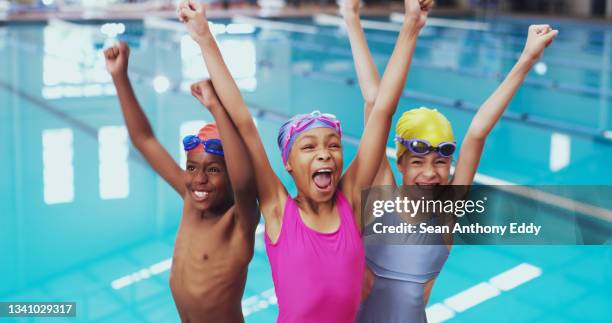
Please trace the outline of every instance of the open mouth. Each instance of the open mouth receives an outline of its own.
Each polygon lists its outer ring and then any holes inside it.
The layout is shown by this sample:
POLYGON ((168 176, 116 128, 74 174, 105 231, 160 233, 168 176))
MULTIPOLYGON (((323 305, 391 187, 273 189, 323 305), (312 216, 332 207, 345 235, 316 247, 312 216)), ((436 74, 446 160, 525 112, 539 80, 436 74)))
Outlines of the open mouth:
POLYGON ((436 188, 439 184, 438 182, 417 182, 416 185, 417 186, 420 188, 425 189, 432 189, 436 188))
POLYGON ((330 168, 323 168, 314 172, 312 176, 315 185, 318 190, 324 192, 330 191, 332 187, 332 178, 333 170, 330 168))
POLYGON ((195 200, 199 202, 207 200, 209 195, 209 192, 203 191, 199 191, 195 190, 191 192, 194 199, 195 200))

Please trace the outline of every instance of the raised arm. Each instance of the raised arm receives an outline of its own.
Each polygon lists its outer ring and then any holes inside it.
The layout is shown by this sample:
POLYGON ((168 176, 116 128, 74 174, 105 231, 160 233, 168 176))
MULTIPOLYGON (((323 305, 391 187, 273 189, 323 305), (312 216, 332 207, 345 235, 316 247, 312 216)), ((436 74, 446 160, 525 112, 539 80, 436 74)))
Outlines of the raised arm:
POLYGON ((393 51, 382 78, 375 103, 365 128, 355 159, 347 171, 342 182, 344 191, 350 191, 354 201, 359 201, 361 189, 371 185, 386 149, 386 144, 392 118, 404 87, 419 32, 425 23, 430 5, 423 10, 418 0, 405 0, 406 14, 393 51))
POLYGON ((462 143, 453 178, 450 184, 457 185, 471 185, 478 167, 486 138, 492 129, 499 120, 531 68, 539 59, 545 50, 552 42, 559 32, 548 25, 531 25, 529 29, 525 48, 518 61, 504 80, 489 98, 482 105, 474 117, 462 143))
POLYGON ((135 95, 127 73, 129 54, 129 48, 126 43, 121 42, 117 45, 109 48, 104 51, 107 69, 112 77, 130 138, 133 144, 142 154, 154 170, 183 197, 185 189, 182 178, 182 170, 166 150, 159 142, 155 136, 151 127, 135 95))
MULTIPOLYGON (((344 0, 340 5, 340 11, 343 15, 347 30, 351 47, 353 58, 361 92, 364 99, 364 125, 367 125, 369 116, 373 107, 378 91, 380 80, 378 71, 373 59, 366 40, 365 34, 361 25, 359 11, 360 0, 344 0)), ((395 181, 386 152, 383 152, 382 161, 372 185, 395 185, 395 181)))
POLYGON ((221 103, 210 80, 205 80, 192 84, 191 89, 192 95, 208 108, 215 120, 222 141, 225 161, 234 195, 235 206, 235 210, 234 214, 239 223, 245 223, 244 229, 250 230, 254 228, 259 221, 259 217, 260 213, 257 205, 255 184, 253 175, 254 171, 251 161, 246 151, 245 145, 238 132, 221 103))
POLYGON ((365 108, 364 111, 366 123, 377 96, 380 83, 380 79, 378 71, 368 46, 366 38, 360 21, 359 10, 360 0, 344 0, 340 5, 340 11, 343 16, 346 26, 356 71, 361 92, 364 99, 365 108))
POLYGON ((263 144, 251 116, 238 88, 223 60, 221 53, 209 28, 204 6, 194 1, 183 1, 179 6, 178 11, 179 17, 186 25, 192 37, 199 45, 202 51, 205 63, 211 78, 214 87, 219 98, 239 132, 245 144, 254 166, 259 202, 265 218, 267 229, 274 231, 273 222, 280 225, 278 221, 282 215, 283 206, 287 196, 287 192, 279 179, 274 172, 267 157, 263 144))

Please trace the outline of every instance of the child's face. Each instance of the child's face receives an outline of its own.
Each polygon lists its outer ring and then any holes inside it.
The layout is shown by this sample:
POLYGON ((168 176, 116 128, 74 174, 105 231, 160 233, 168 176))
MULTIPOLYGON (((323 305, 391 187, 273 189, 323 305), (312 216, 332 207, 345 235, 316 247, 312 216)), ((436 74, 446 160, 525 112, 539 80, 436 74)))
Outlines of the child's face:
POLYGON ((196 152, 188 151, 187 156, 186 169, 184 173, 184 178, 187 190, 186 198, 198 211, 215 210, 228 206, 233 202, 233 196, 231 186, 223 157, 203 152, 196 152))
POLYGON ((322 202, 329 201, 333 195, 340 179, 343 166, 343 153, 340 138, 335 130, 330 128, 315 128, 302 133, 294 143, 288 158, 286 168, 292 176, 299 191, 305 194, 309 198, 318 202, 322 202))
POLYGON ((450 175, 451 157, 441 157, 435 152, 431 152, 424 156, 415 155, 410 152, 405 152, 398 161, 398 168, 402 174, 403 185, 418 185, 426 188, 432 185, 447 185, 450 175))

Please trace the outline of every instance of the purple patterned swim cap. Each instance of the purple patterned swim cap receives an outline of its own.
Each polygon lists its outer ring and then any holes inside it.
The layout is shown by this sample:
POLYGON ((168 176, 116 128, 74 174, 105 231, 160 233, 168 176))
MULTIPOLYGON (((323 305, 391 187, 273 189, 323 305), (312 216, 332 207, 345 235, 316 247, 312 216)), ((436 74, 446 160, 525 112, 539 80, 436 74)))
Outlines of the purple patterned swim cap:
POLYGON ((301 114, 294 116, 287 121, 280 127, 277 139, 278 145, 281 151, 282 155, 283 164, 286 164, 293 144, 300 134, 306 131, 316 128, 331 128, 335 130, 341 138, 342 133, 340 123, 333 114, 323 114, 319 111, 315 110, 309 114, 301 114))

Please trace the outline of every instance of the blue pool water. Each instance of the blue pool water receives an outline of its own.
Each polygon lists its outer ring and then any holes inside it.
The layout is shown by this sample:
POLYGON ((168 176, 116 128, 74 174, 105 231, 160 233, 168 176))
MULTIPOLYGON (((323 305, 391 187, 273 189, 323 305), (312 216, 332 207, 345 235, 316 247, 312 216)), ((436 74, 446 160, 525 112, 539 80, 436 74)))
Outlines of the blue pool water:
MULTIPOLYGON (((178 320, 168 286, 168 269, 182 204, 175 192, 149 168, 143 158, 131 147, 100 50, 109 40, 101 31, 101 24, 52 23, 0 25, 0 179, 0 229, 0 301, 77 301, 79 322, 166 322, 178 320)), ((612 130, 612 31, 604 26, 564 22, 558 26, 562 34, 546 52, 538 73, 533 71, 488 140, 479 170, 481 180, 513 183, 562 185, 611 184, 612 130)), ((293 194, 294 188, 281 163, 274 139, 281 120, 286 116, 316 109, 337 114, 348 137, 345 147, 346 160, 351 160, 356 151, 354 139, 361 137, 363 106, 345 33, 337 28, 318 25, 310 19, 297 19, 284 22, 313 29, 315 33, 226 25, 230 21, 216 21, 220 46, 249 106, 258 113, 255 118, 275 170, 293 194)), ((609 246, 455 246, 434 288, 429 304, 433 306, 524 263, 539 269, 540 276, 460 312, 453 312, 450 321, 465 322, 608 322, 612 321, 612 251, 609 246)), ((522 49, 527 25, 525 20, 498 19, 489 33, 448 28, 424 28, 398 112, 420 106, 436 107, 449 118, 460 141, 476 109, 495 88, 522 49)), ((125 33, 119 36, 131 44, 130 74, 134 88, 162 144, 181 162, 179 139, 213 118, 186 91, 188 85, 206 75, 199 52, 183 31, 140 21, 125 23, 125 33)), ((243 304, 247 322, 273 322, 277 313, 270 271, 259 230, 254 258, 250 266, 243 304)), ((368 30, 367 35, 377 64, 382 72, 394 44, 396 32, 368 30)), ((106 24, 106 31, 120 26, 106 24)))

